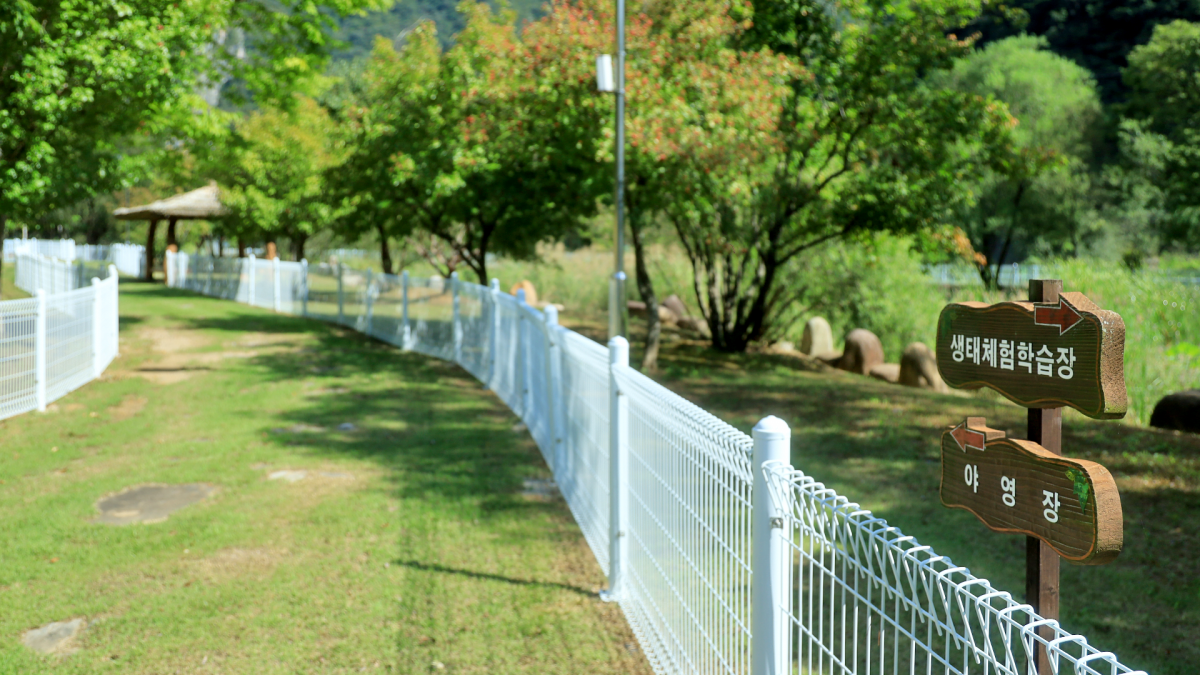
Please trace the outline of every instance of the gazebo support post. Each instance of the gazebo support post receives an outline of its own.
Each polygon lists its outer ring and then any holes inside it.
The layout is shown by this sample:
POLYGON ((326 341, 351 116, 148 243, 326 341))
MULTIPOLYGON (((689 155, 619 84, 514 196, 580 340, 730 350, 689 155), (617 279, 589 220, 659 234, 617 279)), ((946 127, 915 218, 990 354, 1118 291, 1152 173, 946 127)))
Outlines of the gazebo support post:
POLYGON ((145 248, 146 261, 145 268, 145 281, 153 281, 153 264, 155 255, 154 251, 156 232, 159 220, 153 219, 149 221, 147 240, 145 248))

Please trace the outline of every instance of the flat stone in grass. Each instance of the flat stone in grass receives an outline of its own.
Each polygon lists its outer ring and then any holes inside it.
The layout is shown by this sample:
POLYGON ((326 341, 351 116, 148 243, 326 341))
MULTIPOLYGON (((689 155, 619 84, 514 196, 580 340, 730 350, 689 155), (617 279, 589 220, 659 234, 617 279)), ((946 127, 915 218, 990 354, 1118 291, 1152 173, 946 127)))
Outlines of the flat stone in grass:
POLYGON ((84 619, 78 618, 63 622, 53 622, 41 627, 27 631, 23 636, 23 643, 29 648, 41 654, 68 654, 76 651, 76 639, 86 628, 87 624, 84 619))
POLYGON ((207 498, 217 490, 215 486, 200 484, 166 485, 157 484, 133 487, 99 501, 96 506, 102 514, 94 522, 115 525, 125 525, 135 523, 156 523, 165 521, 171 513, 207 498))
POLYGON ((268 476, 268 480, 283 480, 290 483, 294 483, 304 479, 307 475, 307 472, 302 470, 280 470, 272 472, 268 476))

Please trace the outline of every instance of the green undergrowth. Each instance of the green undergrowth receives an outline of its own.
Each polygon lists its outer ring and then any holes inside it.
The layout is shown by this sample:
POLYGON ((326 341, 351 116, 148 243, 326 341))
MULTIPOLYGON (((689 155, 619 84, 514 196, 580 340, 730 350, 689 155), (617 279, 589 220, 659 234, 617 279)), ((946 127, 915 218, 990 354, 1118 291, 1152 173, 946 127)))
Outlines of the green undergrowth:
POLYGON ((55 402, 47 413, 22 415, 0 423, 0 673, 345 673, 649 673, 618 607, 597 599, 605 580, 563 502, 523 495, 523 482, 549 473, 525 430, 499 400, 458 367, 392 348, 341 328, 139 283, 122 283, 121 354, 102 378, 55 402), (174 513, 164 522, 116 527, 94 523, 97 500, 132 485, 204 483, 217 487, 216 495, 174 513), (89 624, 70 655, 39 656, 21 644, 26 630, 77 617, 89 624), (268 479, 276 471, 306 471, 298 482, 268 479))

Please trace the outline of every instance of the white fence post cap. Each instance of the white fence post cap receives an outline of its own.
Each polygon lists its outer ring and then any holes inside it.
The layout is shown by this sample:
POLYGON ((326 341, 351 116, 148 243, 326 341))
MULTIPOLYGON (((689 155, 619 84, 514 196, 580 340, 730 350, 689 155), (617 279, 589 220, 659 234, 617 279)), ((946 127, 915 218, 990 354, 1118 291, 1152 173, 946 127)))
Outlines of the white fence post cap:
POLYGON ((785 437, 790 437, 790 427, 781 419, 772 415, 770 415, 761 419, 754 427, 752 433, 755 438, 771 439, 785 437))

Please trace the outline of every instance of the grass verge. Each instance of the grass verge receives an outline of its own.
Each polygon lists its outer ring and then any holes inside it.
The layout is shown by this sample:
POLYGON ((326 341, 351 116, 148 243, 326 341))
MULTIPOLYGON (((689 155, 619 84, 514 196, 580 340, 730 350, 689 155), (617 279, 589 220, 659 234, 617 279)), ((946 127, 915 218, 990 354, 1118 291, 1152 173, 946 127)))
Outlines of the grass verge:
POLYGON ((367 672, 430 673, 649 673, 619 610, 595 596, 605 581, 564 504, 522 495, 522 481, 549 475, 535 447, 503 404, 457 367, 388 347, 341 328, 128 281, 122 285, 121 356, 103 377, 55 403, 45 415, 32 413, 0 422, 0 607, 0 672, 123 673, 222 672, 230 673, 367 672), (94 523, 97 500, 130 485, 204 483, 218 487, 214 496, 172 514, 165 522, 116 527, 94 523), (89 624, 69 655, 39 656, 21 644, 25 630, 79 617, 89 624), (268 478, 281 469, 306 472, 296 483, 268 478))

